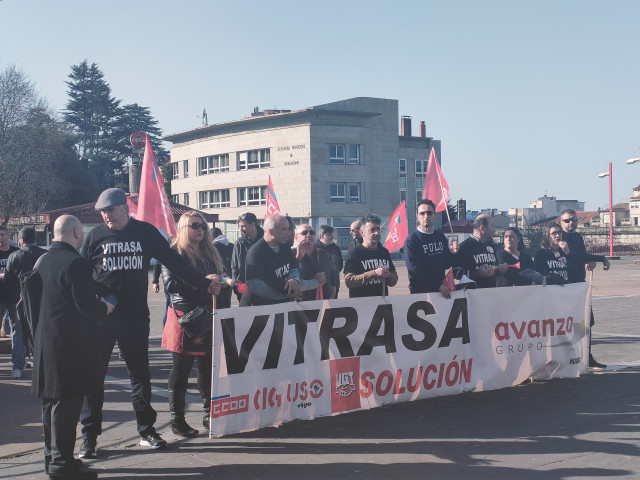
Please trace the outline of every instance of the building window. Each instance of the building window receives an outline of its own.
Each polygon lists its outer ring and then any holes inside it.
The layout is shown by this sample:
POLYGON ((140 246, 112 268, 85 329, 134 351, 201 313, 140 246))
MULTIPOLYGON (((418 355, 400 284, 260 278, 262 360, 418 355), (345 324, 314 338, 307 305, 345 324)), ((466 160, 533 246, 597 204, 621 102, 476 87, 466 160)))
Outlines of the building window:
POLYGON ((400 158, 399 161, 399 181, 400 201, 406 201, 407 176, 407 170, 406 166, 407 162, 406 159, 400 158))
POLYGON ((331 164, 345 164, 345 149, 344 145, 330 145, 329 159, 331 164))
POLYGON ((238 188, 237 192, 238 196, 238 206, 247 206, 264 205, 266 204, 267 190, 267 186, 258 186, 254 187, 238 188))
POLYGON ((199 208, 219 208, 230 207, 230 190, 228 189, 221 190, 203 191, 198 193, 199 197, 198 201, 199 205, 199 208))
POLYGON ((263 149, 259 150, 255 150, 238 153, 238 170, 244 170, 262 168, 270 167, 270 149, 263 149))
POLYGON ((330 202, 335 203, 346 202, 345 189, 345 183, 331 183, 330 188, 330 202))
POLYGON ((215 155, 206 157, 202 157, 198 158, 198 174, 202 175, 225 172, 229 171, 229 154, 223 154, 219 155, 215 155))
POLYGON ((179 202, 179 197, 176 193, 175 195, 171 195, 169 198, 170 201, 177 203, 179 202))
POLYGON ((176 163, 172 163, 172 179, 178 179, 179 177, 179 165, 176 161, 176 163))
POLYGON ((416 160, 416 190, 422 192, 426 175, 426 171, 428 162, 428 160, 416 160))
POLYGON ((360 162, 360 146, 358 145, 350 145, 348 146, 349 156, 349 164, 359 164, 360 162))
POLYGON ((350 184, 348 185, 349 191, 349 202, 360 202, 360 184, 350 184))
POLYGON ((186 178, 189 176, 188 160, 184 160, 183 163, 183 177, 186 178))
POLYGON ((189 193, 184 193, 183 198, 184 196, 184 200, 183 205, 189 206, 189 193))
POLYGON ((352 202, 357 203, 361 202, 361 187, 359 183, 330 183, 330 203, 337 203, 352 202))

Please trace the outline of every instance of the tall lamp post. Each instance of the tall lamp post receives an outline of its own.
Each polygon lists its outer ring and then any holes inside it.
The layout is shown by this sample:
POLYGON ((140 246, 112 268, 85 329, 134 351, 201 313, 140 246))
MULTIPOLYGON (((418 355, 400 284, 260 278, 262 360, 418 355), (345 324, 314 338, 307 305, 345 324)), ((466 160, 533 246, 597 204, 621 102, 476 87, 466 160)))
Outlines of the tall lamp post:
POLYGON ((609 162, 609 171, 598 174, 598 177, 603 178, 607 176, 609 177, 609 233, 610 257, 613 257, 613 216, 612 193, 612 164, 613 163, 609 162))

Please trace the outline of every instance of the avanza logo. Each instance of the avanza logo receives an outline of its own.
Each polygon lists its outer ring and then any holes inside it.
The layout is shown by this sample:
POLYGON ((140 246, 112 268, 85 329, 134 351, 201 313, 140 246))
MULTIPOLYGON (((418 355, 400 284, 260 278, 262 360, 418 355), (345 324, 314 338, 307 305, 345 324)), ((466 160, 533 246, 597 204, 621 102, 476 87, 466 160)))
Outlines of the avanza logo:
POLYGON ((335 392, 339 395, 343 397, 349 397, 355 390, 355 385, 353 379, 354 375, 352 374, 355 373, 351 371, 349 372, 341 372, 336 374, 336 388, 335 392))
POLYGON ((353 395, 353 392, 358 390, 360 374, 360 357, 352 357, 348 358, 330 360, 331 390, 331 399, 332 413, 336 413, 354 410, 361 408, 360 398, 359 395, 353 395))
POLYGON ((249 401, 249 395, 241 395, 243 396, 230 397, 214 400, 211 405, 212 418, 220 417, 248 411, 249 401))

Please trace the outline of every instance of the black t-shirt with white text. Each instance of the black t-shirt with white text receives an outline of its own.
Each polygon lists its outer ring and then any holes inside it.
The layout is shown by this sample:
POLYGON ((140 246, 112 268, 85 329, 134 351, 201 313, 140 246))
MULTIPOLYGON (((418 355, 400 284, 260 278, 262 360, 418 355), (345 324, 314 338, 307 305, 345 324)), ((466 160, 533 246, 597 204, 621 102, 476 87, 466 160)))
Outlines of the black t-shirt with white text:
MULTIPOLYGON (((350 251, 345 262, 344 271, 345 275, 349 273, 356 275, 360 275, 366 272, 382 267, 394 272, 396 271, 392 261, 388 250, 379 243, 376 250, 370 250, 361 245, 357 245, 354 249, 350 251)), ((365 285, 348 289, 350 298, 388 295, 388 288, 385 283, 384 295, 382 291, 382 278, 373 277, 369 279, 365 285)))
POLYGON ((457 265, 463 269, 468 271, 469 278, 475 281, 478 288, 490 288, 496 286, 496 275, 487 278, 480 276, 479 271, 481 267, 488 266, 492 267, 497 265, 497 260, 495 246, 492 242, 483 243, 472 235, 461 243, 456 258, 457 265))
MULTIPOLYGON (((277 252, 269 246, 262 237, 250 247, 247 253, 246 260, 246 277, 247 281, 254 279, 260 280, 270 287, 279 292, 284 292, 286 283, 290 270, 298 268, 298 263, 291 250, 287 245, 281 245, 277 252)), ((291 300, 288 297, 282 300, 267 298, 258 295, 252 289, 251 296, 251 305, 266 305, 286 302, 291 300)))

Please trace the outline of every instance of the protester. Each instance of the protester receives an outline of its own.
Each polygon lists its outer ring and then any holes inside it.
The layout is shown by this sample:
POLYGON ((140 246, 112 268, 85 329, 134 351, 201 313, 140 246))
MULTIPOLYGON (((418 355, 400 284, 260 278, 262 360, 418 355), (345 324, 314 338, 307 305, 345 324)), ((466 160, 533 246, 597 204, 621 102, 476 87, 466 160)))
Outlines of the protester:
POLYGON ((388 287, 397 285, 398 277, 388 250, 380 244, 381 220, 376 214, 366 214, 360 222, 360 234, 363 240, 362 244, 356 246, 348 255, 344 266, 345 284, 349 291, 349 298, 357 297, 384 296, 388 295, 388 287))
POLYGON ((332 293, 330 298, 338 298, 341 280, 340 279, 340 275, 344 265, 343 262, 342 253, 339 246, 335 242, 335 231, 333 227, 328 225, 321 225, 318 230, 320 234, 316 243, 316 246, 326 251, 329 257, 331 267, 330 274, 330 280, 332 293))
MULTIPOLYGON (((231 280, 232 276, 231 262, 234 244, 230 242, 218 227, 214 227, 211 231, 214 246, 222 262, 224 269, 223 274, 231 280)), ((224 288, 217 296, 217 308, 227 308, 231 307, 231 302, 232 288, 224 288)))
POLYGON ((249 250, 246 257, 246 279, 251 292, 251 305, 265 305, 281 303, 301 299, 300 278, 297 261, 291 250, 286 244, 289 226, 286 219, 277 213, 266 218, 264 225, 264 236, 257 241, 249 250))
POLYGON ((96 344, 96 321, 112 311, 114 307, 102 298, 98 300, 93 289, 90 266, 80 256, 77 251, 82 244, 84 237, 81 223, 75 216, 63 215, 54 222, 54 238, 49 251, 39 262, 37 270, 42 280, 42 295, 38 325, 36 329, 34 365, 32 383, 32 392, 42 398, 42 418, 44 434, 44 449, 45 471, 52 478, 77 479, 96 479, 98 474, 73 457, 76 435, 76 430, 84 395, 97 388, 100 382, 96 344))
POLYGON ((435 204, 429 199, 418 201, 417 212, 418 229, 408 236, 404 246, 405 258, 409 280, 409 288, 411 293, 426 293, 439 291, 446 298, 450 298, 450 289, 444 282, 446 269, 453 267, 454 259, 453 255, 458 252, 458 241, 453 239, 451 249, 446 236, 440 231, 434 229, 435 211, 435 204))
MULTIPOLYGON (((167 322, 163 332, 162 347, 172 352, 172 367, 168 380, 168 391, 169 409, 171 416, 171 428, 174 434, 184 437, 195 437, 200 432, 188 425, 185 419, 185 399, 189 376, 195 359, 197 367, 197 383, 204 408, 203 426, 209 427, 212 356, 212 329, 192 338, 187 335, 179 322, 179 318, 199 307, 204 307, 208 312, 212 312, 213 296, 205 290, 184 281, 171 270, 163 266, 163 280, 166 289, 171 296, 171 304, 167 313, 167 322)), ((172 249, 181 255, 196 270, 216 282, 213 293, 218 297, 223 284, 229 290, 219 277, 224 268, 221 259, 213 245, 210 231, 206 222, 200 213, 193 211, 182 214, 177 227, 177 235, 172 249)), ((209 314, 209 324, 213 323, 209 314)))
POLYGON ((10 245, 9 240, 9 232, 7 227, 3 225, 0 228, 0 318, 5 317, 5 313, 8 313, 11 325, 12 335, 12 372, 11 376, 14 380, 22 378, 23 370, 25 367, 25 346, 22 339, 22 335, 20 323, 17 316, 16 307, 17 300, 15 291, 11 285, 6 282, 4 278, 8 259, 12 253, 18 251, 18 248, 10 245))
POLYGON ((507 271, 506 265, 499 265, 496 256, 496 248, 492 240, 495 229, 494 218, 485 214, 481 214, 474 220, 473 227, 473 234, 460 244, 459 250, 456 260, 458 268, 457 274, 457 278, 466 275, 475 282, 478 288, 490 288, 496 286, 496 278, 507 271))
MULTIPOLYGON (((177 253, 173 251, 157 229, 149 224, 129 217, 126 194, 122 189, 111 188, 102 192, 95 205, 105 223, 94 228, 87 236, 82 249, 83 255, 93 266, 93 278, 98 282, 103 296, 117 303, 115 310, 107 321, 97 321, 98 341, 96 348, 101 362, 96 372, 102 380, 106 375, 112 351, 116 340, 125 360, 131 384, 133 408, 135 412, 138 432, 141 438, 140 445, 155 449, 166 448, 167 444, 157 433, 154 427, 157 415, 151 404, 151 381, 148 356, 149 334, 149 311, 147 303, 148 275, 151 258, 155 258, 184 280, 203 290, 213 291, 216 282, 197 272, 177 253)), ((102 409, 104 401, 104 382, 100 387, 86 396, 81 415, 83 439, 79 454, 80 458, 95 458, 97 453, 97 437, 102 431, 102 409)))
MULTIPOLYGON (((231 263, 232 273, 233 279, 237 282, 246 283, 246 255, 251 246, 263 237, 264 231, 257 223, 257 217, 252 213, 248 212, 238 217, 238 225, 241 235, 234 245, 231 263)), ((235 290, 237 298, 240 302, 245 294, 245 304, 250 304, 251 291, 240 294, 236 287, 235 290)))
POLYGON ((362 219, 355 220, 350 226, 350 234, 353 240, 353 241, 349 243, 348 247, 349 253, 357 246, 362 244, 363 240, 362 236, 360 232, 361 227, 362 219))
POLYGON ((497 258, 499 263, 508 267, 507 271, 503 275, 499 275, 496 280, 497 287, 514 286, 522 286, 536 284, 542 284, 543 277, 540 273, 536 271, 533 259, 526 253, 522 235, 520 231, 515 227, 510 227, 504 231, 504 248, 497 252, 497 258))
POLYGON ((331 276, 331 265, 329 256, 325 250, 321 249, 315 245, 316 239, 314 230, 307 224, 302 224, 296 228, 295 237, 297 247, 292 249, 292 251, 299 265, 299 272, 302 280, 316 280, 319 286, 302 292, 302 300, 330 299, 333 292, 330 280, 331 276), (323 289, 320 295, 317 293, 319 288, 323 289))
POLYGON ((567 242, 563 241, 563 233, 559 224, 552 223, 543 230, 543 239, 541 245, 541 249, 536 253, 534 262, 537 271, 541 273, 546 279, 547 284, 563 285, 568 283, 568 262, 567 258, 571 253, 570 249, 567 242))
POLYGON ((13 299, 17 305, 17 315, 20 322, 21 335, 26 352, 28 356, 32 354, 31 347, 32 349, 34 340, 31 335, 31 329, 21 313, 20 296, 20 286, 19 275, 33 270, 36 261, 47 251, 35 245, 36 241, 35 229, 32 227, 25 227, 18 233, 18 243, 21 249, 14 252, 8 257, 4 281, 8 288, 14 295, 13 299))
MULTIPOLYGON (((596 266, 596 262, 603 262, 603 270, 607 271, 610 267, 610 263, 605 256, 588 254, 582 236, 577 232, 578 220, 576 212, 570 208, 561 212, 560 223, 563 233, 563 238, 567 243, 571 251, 568 269, 569 283, 576 283, 586 281, 586 273, 585 268, 592 272, 596 266)), ((589 367, 603 369, 607 366, 596 361, 591 352, 591 335, 589 341, 589 367)), ((593 327, 595 323, 593 311, 591 311, 590 325, 593 327)))
POLYGON ((296 227, 292 217, 291 217, 287 215, 285 217, 288 223, 287 237, 286 238, 285 244, 287 244, 290 248, 294 246, 293 245, 295 240, 295 231, 296 227))

